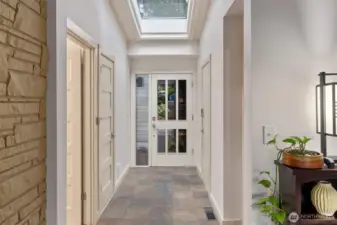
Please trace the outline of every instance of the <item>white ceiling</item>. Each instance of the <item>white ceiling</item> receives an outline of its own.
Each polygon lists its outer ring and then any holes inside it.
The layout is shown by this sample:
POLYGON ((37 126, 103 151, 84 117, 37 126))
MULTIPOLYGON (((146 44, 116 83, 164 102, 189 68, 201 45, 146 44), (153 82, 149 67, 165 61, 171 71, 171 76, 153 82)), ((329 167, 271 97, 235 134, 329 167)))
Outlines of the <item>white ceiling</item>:
POLYGON ((207 16, 208 11, 212 0, 190 0, 189 4, 188 19, 160 19, 142 20, 135 0, 110 0, 112 9, 114 11, 118 21, 126 36, 128 41, 153 40, 197 40, 200 38, 207 16))

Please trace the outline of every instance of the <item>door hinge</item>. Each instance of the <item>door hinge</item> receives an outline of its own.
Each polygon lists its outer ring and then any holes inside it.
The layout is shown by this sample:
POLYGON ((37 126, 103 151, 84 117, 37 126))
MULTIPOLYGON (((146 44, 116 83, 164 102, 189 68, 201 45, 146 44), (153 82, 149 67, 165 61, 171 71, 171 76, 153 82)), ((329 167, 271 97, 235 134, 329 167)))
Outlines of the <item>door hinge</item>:
POLYGON ((192 149, 192 153, 194 156, 194 149, 192 149))
POLYGON ((192 115, 192 122, 194 119, 194 115, 192 115))
POLYGON ((111 134, 111 139, 114 139, 115 137, 115 136, 112 132, 111 134))
POLYGON ((204 117, 204 109, 201 109, 201 117, 204 117))
POLYGON ((194 87, 194 82, 191 82, 191 86, 194 87))
POLYGON ((96 117, 96 125, 100 125, 100 117, 96 117))
POLYGON ((87 196, 85 192, 83 192, 81 196, 82 201, 85 201, 87 198, 87 196))

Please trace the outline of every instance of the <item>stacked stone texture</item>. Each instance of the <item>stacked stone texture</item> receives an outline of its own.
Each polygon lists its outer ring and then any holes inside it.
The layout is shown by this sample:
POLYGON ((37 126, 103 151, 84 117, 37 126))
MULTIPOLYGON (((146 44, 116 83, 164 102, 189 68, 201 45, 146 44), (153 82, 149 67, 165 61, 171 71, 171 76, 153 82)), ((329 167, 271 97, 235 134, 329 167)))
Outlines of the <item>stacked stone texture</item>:
POLYGON ((46 89, 47 61, 45 0, 0 0, 0 225, 45 225, 46 195, 46 185, 45 181, 46 171, 45 159, 46 153, 45 101, 46 89))

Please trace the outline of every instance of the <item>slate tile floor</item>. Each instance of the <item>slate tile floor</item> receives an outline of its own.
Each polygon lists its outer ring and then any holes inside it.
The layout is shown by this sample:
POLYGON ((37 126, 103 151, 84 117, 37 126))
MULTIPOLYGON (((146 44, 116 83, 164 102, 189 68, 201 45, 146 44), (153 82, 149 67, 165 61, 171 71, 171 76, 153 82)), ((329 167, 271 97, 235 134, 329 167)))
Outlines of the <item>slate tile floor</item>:
POLYGON ((211 207, 207 192, 195 168, 183 168, 177 167, 173 168, 161 167, 153 167, 149 168, 132 168, 127 175, 113 198, 107 207, 97 225, 218 225, 219 223, 215 220, 207 220, 204 210, 205 207, 211 207))

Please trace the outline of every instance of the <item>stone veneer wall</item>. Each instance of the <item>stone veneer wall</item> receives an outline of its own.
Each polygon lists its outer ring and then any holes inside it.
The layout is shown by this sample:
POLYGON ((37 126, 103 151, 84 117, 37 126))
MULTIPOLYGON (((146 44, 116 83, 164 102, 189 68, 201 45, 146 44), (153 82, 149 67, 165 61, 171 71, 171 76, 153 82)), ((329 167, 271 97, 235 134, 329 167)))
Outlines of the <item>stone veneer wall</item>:
POLYGON ((46 153, 45 102, 47 64, 45 0, 0 0, 0 225, 36 225, 45 224, 46 193, 46 185, 45 180, 46 172, 45 157, 46 153))

